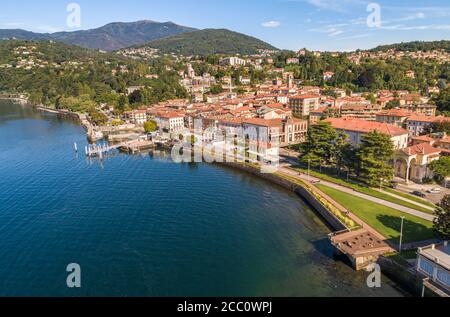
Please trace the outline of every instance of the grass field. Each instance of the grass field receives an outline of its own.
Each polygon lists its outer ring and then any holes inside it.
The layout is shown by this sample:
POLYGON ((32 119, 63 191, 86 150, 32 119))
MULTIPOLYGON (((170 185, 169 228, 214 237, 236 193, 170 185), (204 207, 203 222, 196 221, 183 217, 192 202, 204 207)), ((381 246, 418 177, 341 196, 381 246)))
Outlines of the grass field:
MULTIPOLYGON (((433 211, 416 205, 386 194, 374 189, 353 183, 348 182, 340 178, 331 176, 327 174, 316 172, 318 171, 310 171, 310 175, 321 179, 327 181, 341 185, 350 188, 354 189, 356 191, 393 203, 413 209, 429 214, 433 214, 433 211)), ((405 194, 401 195, 396 191, 392 190, 391 192, 397 195, 420 203, 427 206, 435 207, 432 203, 426 204, 428 203, 420 200, 414 199, 415 197, 405 194)), ((303 173, 307 173, 306 169, 298 167, 294 167, 293 169, 303 173)))
POLYGON ((336 201, 356 215, 379 232, 388 239, 391 239, 398 244, 399 240, 401 223, 401 217, 405 216, 403 242, 406 243, 431 239, 436 238, 432 228, 432 223, 417 217, 403 213, 394 209, 378 204, 366 200, 319 184, 317 187, 336 201))

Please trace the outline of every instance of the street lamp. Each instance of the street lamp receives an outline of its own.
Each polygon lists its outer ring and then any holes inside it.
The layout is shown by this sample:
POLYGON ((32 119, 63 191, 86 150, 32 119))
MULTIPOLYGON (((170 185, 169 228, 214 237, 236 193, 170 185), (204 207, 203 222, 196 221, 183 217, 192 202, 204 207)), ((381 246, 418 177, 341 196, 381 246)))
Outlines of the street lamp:
POLYGON ((310 182, 310 159, 308 159, 308 182, 310 182))
POLYGON ((400 236, 399 249, 399 253, 403 252, 402 251, 402 245, 403 235, 403 231, 404 221, 405 217, 401 217, 401 225, 400 236))

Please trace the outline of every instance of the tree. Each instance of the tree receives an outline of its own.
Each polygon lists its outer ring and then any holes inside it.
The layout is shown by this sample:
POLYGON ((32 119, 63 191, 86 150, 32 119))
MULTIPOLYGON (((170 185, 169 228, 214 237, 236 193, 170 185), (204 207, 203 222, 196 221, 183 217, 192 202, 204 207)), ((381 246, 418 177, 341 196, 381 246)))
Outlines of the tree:
POLYGON ((439 233, 444 239, 446 239, 450 238, 450 195, 446 195, 443 199, 438 207, 435 211, 436 218, 433 223, 434 225, 433 227, 435 231, 439 233))
POLYGON ((219 94, 223 92, 224 90, 222 86, 223 85, 218 84, 216 85, 211 86, 210 90, 211 94, 219 94))
POLYGON ((394 174, 394 169, 391 163, 394 158, 394 146, 390 136, 374 131, 374 132, 367 134, 362 138, 362 142, 356 152, 356 156, 359 176, 362 181, 371 187, 375 187, 379 185, 381 181, 391 180, 394 174))
POLYGON ((394 99, 394 100, 389 101, 386 105, 385 109, 387 110, 396 108, 400 107, 400 101, 398 99, 394 99))
POLYGON ((436 181, 441 182, 445 180, 445 178, 449 177, 450 175, 450 157, 442 157, 438 160, 434 161, 428 165, 430 169, 434 174, 436 181))
POLYGON ((441 92, 434 99, 434 101, 436 105, 438 110, 442 112, 449 111, 450 111, 450 88, 448 88, 441 90, 441 92))
POLYGON ((158 127, 156 122, 152 120, 145 122, 144 125, 145 132, 148 133, 154 132, 156 131, 158 127))
POLYGON ((450 134, 450 121, 444 120, 439 120, 435 122, 434 122, 429 126, 425 129, 426 134, 435 133, 444 133, 450 134))
POLYGON ((313 166, 326 165, 335 166, 338 160, 339 147, 344 146, 346 142, 343 138, 343 135, 337 133, 337 132, 328 122, 319 122, 318 124, 311 126, 307 133, 306 142, 301 145, 300 148, 301 154, 300 161, 305 164, 311 163, 313 166))

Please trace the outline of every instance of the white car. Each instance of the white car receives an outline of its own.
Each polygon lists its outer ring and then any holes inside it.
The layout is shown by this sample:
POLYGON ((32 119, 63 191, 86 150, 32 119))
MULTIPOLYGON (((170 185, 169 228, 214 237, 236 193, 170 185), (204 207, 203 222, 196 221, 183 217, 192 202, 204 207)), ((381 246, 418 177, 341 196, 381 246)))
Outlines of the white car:
POLYGON ((441 193, 441 189, 439 188, 433 188, 427 191, 427 192, 431 194, 437 194, 441 193))

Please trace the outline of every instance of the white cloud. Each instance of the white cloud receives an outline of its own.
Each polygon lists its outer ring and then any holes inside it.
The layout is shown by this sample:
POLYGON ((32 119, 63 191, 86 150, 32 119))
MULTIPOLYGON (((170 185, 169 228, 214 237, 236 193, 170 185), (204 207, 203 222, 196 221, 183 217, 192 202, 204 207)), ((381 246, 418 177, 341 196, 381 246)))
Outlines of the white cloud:
POLYGON ((323 33, 328 35, 329 37, 333 37, 344 33, 344 30, 341 28, 345 25, 339 24, 335 24, 337 25, 330 25, 320 28, 309 29, 308 31, 313 32, 323 33))
POLYGON ((337 30, 328 34, 330 37, 333 37, 341 34, 344 33, 344 32, 340 30, 337 30))
POLYGON ((64 31, 62 29, 48 25, 40 25, 35 28, 35 29, 39 31, 39 32, 52 33, 64 31))
POLYGON ((5 23, 2 23, 1 26, 6 27, 19 27, 24 25, 24 23, 18 22, 9 22, 5 23))
POLYGON ((279 21, 266 21, 268 22, 263 22, 262 25, 263 27, 270 28, 276 28, 282 25, 281 24, 279 21))
POLYGON ((446 31, 450 30, 450 25, 445 24, 443 25, 426 25, 408 26, 400 24, 398 25, 382 26, 380 29, 386 30, 401 31, 424 30, 439 30, 446 31))

